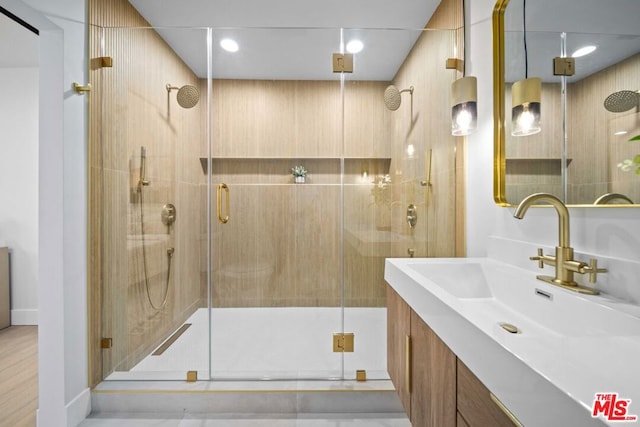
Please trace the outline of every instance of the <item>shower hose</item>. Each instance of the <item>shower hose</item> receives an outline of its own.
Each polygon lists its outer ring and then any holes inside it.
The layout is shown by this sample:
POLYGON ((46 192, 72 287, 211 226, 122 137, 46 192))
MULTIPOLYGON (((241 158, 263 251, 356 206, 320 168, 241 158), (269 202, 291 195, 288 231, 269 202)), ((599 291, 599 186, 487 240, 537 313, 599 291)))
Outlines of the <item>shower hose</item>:
POLYGON ((151 298, 148 274, 146 248, 144 225, 144 209, 143 186, 142 184, 139 185, 140 201, 140 221, 141 227, 142 247, 143 261, 144 279, 147 299, 152 308, 157 311, 161 310, 166 306, 168 297, 168 292, 171 272, 172 258, 174 252, 174 248, 167 248, 168 267, 165 284, 164 295, 162 302, 158 307, 151 298))

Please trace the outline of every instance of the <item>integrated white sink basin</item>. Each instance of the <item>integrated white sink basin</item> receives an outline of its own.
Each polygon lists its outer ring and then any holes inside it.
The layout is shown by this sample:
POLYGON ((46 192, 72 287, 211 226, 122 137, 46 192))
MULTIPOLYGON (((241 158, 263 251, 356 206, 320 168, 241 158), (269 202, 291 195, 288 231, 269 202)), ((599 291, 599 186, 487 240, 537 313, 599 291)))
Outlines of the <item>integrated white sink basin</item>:
POLYGON ((483 266, 480 262, 471 262, 463 263, 452 261, 448 262, 442 261, 437 262, 416 262, 408 263, 407 267, 422 276, 422 280, 429 280, 442 289, 447 292, 458 298, 489 298, 493 296, 486 279, 483 266))
POLYGON ((596 393, 618 393, 620 398, 631 399, 630 414, 640 416, 640 318, 615 309, 620 302, 603 296, 585 296, 550 285, 535 278, 536 273, 487 258, 417 259, 386 259, 385 279, 441 338, 517 416, 527 426, 536 425, 583 426, 608 424, 601 418, 591 418, 591 411, 596 393), (502 322, 518 327, 518 333, 511 333, 501 327, 502 322), (548 418, 548 411, 553 411, 554 418, 548 418))

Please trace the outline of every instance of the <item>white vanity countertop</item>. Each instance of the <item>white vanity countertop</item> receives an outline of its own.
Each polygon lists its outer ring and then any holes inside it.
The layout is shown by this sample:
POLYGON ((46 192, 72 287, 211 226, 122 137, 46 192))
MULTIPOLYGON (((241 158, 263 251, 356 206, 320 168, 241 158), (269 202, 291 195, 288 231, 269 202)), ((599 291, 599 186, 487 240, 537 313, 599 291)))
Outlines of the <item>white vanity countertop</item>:
POLYGON ((613 308, 617 305, 606 297, 581 295, 552 286, 535 279, 535 273, 487 258, 421 259, 386 259, 385 279, 409 304, 414 310, 485 384, 526 426, 555 426, 640 425, 640 421, 621 423, 591 416, 596 393, 618 393, 618 399, 630 399, 627 415, 640 417, 640 318, 613 308), (502 321, 519 327, 520 333, 511 334, 499 326, 502 321), (536 289, 551 295, 551 299, 536 293, 536 289))

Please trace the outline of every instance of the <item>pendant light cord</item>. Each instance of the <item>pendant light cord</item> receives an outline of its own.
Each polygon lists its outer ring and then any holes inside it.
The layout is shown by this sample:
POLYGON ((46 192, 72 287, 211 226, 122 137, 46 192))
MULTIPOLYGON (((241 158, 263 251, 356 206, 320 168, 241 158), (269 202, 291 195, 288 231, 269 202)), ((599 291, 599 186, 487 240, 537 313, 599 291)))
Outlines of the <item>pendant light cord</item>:
POLYGON ((527 40, 526 19, 526 0, 523 0, 523 42, 524 46, 525 64, 525 78, 528 78, 528 61, 527 40))
POLYGON ((463 59, 463 77, 466 77, 466 23, 466 9, 465 0, 462 0, 462 4, 463 26, 463 53, 462 51, 463 59))

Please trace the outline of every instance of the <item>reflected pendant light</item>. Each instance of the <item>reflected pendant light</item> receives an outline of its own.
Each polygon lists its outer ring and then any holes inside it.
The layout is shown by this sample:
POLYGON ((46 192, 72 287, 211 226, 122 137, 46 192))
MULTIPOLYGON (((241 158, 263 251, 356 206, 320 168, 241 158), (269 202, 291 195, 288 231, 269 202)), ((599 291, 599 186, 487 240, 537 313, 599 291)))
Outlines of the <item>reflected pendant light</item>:
POLYGON ((541 79, 536 77, 528 78, 528 62, 526 20, 526 0, 523 0, 523 39, 525 63, 525 79, 515 82, 512 86, 512 136, 524 136, 536 134, 541 131, 540 121, 541 115, 541 79))
POLYGON ((523 136, 535 134, 541 131, 540 121, 541 115, 541 79, 536 77, 524 79, 516 82, 512 85, 512 136, 523 136))
POLYGON ((453 81, 451 88, 452 122, 452 136, 461 136, 468 135, 477 129, 477 77, 469 76, 453 81))

